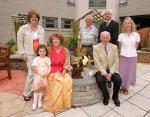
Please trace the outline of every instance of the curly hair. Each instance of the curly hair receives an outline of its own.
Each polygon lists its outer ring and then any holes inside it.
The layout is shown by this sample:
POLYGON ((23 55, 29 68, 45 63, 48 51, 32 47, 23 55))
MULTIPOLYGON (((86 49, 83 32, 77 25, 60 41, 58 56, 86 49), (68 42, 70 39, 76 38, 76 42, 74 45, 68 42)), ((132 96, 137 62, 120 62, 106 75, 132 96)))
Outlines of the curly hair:
POLYGON ((54 37, 55 37, 60 40, 60 42, 61 46, 64 42, 64 36, 60 33, 53 33, 49 38, 52 45, 53 41, 52 43, 54 37))

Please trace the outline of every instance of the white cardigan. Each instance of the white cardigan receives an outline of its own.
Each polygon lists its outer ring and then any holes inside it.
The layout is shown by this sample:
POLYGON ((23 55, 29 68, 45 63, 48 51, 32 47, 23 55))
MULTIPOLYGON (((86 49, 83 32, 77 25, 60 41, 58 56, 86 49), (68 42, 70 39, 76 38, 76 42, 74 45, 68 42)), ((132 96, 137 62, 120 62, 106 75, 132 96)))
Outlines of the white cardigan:
MULTIPOLYGON (((32 32, 30 27, 29 24, 25 24, 27 25, 24 25, 20 27, 18 32, 17 35, 18 52, 19 54, 23 54, 25 53, 31 55, 33 55, 34 54, 33 45, 32 32)), ((46 44, 45 33, 43 28, 39 25, 38 24, 38 28, 37 30, 38 34, 39 44, 46 44)))

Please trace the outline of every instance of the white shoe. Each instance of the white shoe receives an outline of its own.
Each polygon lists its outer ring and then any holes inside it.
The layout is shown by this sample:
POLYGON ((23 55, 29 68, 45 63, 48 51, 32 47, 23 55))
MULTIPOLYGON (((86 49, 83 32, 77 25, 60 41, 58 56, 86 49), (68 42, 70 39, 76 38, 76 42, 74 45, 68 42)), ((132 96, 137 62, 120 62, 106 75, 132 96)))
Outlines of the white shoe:
POLYGON ((35 110, 37 107, 38 99, 38 95, 39 97, 38 93, 35 93, 34 91, 33 98, 32 110, 35 110))
POLYGON ((33 103, 32 106, 32 111, 36 110, 37 106, 37 103, 33 103))
POLYGON ((39 93, 38 102, 38 108, 42 108, 42 99, 43 93, 39 93))
POLYGON ((40 101, 38 101, 38 108, 42 108, 42 102, 40 101))

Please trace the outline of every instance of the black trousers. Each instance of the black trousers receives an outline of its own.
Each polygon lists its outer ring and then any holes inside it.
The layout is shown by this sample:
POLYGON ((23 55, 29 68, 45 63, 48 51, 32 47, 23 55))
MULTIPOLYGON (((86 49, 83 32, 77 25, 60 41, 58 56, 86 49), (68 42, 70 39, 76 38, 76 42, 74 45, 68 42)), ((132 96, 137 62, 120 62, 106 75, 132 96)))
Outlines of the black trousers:
MULTIPOLYGON (((97 72, 96 73, 94 76, 96 79, 97 84, 99 88, 102 92, 103 96, 105 99, 109 99, 110 98, 107 88, 106 84, 107 82, 106 78, 102 75, 101 74, 99 71, 97 72)), ((122 82, 121 79, 120 75, 117 73, 113 73, 115 74, 112 74, 111 80, 113 83, 113 98, 118 98, 118 94, 120 89, 121 83, 122 82)))

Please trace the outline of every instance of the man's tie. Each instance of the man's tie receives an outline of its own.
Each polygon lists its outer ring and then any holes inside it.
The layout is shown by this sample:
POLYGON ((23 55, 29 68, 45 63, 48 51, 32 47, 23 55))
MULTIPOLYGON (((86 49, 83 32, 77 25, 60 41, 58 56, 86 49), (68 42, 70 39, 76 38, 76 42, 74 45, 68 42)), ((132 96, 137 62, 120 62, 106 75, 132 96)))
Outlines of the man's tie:
MULTIPOLYGON (((104 45, 104 48, 106 56, 108 56, 107 45, 104 45)), ((107 62, 106 71, 109 75, 110 72, 110 69, 108 64, 107 62)), ((106 82, 108 82, 108 87, 111 88, 112 87, 111 80, 106 82)))
POLYGON ((109 23, 110 22, 106 21, 106 27, 108 27, 109 23))
POLYGON ((108 55, 107 46, 108 45, 104 45, 104 48, 106 56, 108 55))

